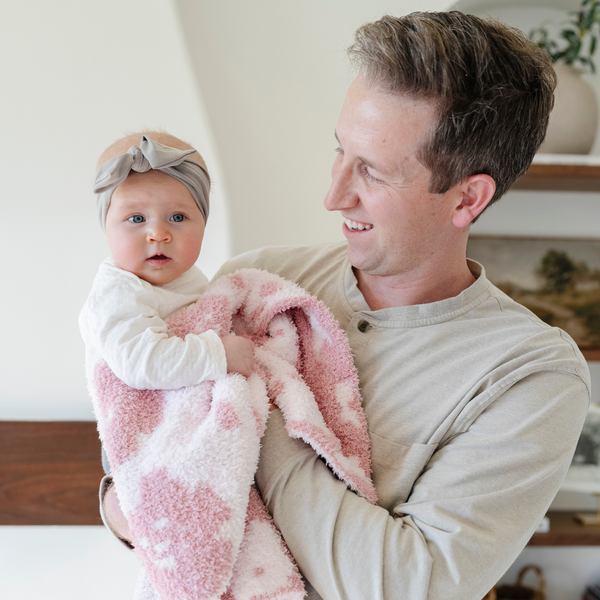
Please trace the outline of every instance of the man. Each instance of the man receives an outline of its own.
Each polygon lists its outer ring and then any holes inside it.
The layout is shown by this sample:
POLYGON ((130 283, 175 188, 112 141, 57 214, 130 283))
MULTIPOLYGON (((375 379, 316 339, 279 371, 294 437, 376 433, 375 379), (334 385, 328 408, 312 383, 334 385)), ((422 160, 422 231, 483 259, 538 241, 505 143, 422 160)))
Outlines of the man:
POLYGON ((226 263, 220 274, 244 267, 260 267, 294 280, 324 301, 348 334, 358 370, 372 445, 373 477, 379 500, 375 507, 348 490, 308 446, 287 436, 279 410, 271 412, 256 478, 263 497, 307 581, 310 599, 480 600, 516 558, 550 504, 566 472, 589 404, 589 376, 585 362, 573 341, 562 331, 549 327, 489 283, 481 266, 465 258, 469 225, 526 171, 545 134, 556 77, 547 58, 521 35, 508 28, 458 13, 416 13, 400 18, 387 17, 359 29, 350 53, 360 70, 346 97, 335 131, 339 144, 325 206, 341 213, 346 243, 315 247, 264 249, 226 263))
POLYGON ((346 243, 318 247, 266 249, 239 257, 223 267, 221 274, 243 267, 260 267, 294 280, 327 303, 349 337, 359 375, 372 443, 373 477, 380 503, 374 507, 345 488, 307 445, 286 435, 279 410, 271 413, 256 479, 264 499, 308 583, 309 598, 479 600, 518 556, 551 502, 567 470, 590 401, 587 367, 574 342, 564 332, 548 327, 489 283, 481 267, 465 258, 469 225, 525 172, 544 137, 556 80, 550 61, 522 35, 503 26, 458 13, 417 13, 401 18, 387 17, 359 29, 350 52, 360 71, 350 87, 335 130, 339 145, 325 207, 341 213, 346 243))

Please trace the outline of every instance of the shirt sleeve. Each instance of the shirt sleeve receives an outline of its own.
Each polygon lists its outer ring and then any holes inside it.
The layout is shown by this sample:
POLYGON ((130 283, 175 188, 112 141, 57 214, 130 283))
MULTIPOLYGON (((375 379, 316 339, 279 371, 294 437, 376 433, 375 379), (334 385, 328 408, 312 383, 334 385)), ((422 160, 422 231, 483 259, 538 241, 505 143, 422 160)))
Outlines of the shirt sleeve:
POLYGON ((365 599, 460 600, 483 597, 509 567, 526 544, 552 500, 567 472, 589 403, 588 387, 575 375, 559 372, 543 372, 528 376, 504 392, 462 432, 437 449, 416 482, 406 502, 398 504, 389 512, 360 498, 335 477, 307 444, 287 437, 280 411, 272 411, 264 440, 256 479, 268 508, 305 577, 323 598, 365 599))
POLYGON ((134 286, 127 282, 105 287, 89 299, 82 315, 82 331, 85 340, 97 349, 116 376, 129 386, 138 389, 177 389, 225 376, 227 367, 224 347, 219 336, 213 331, 197 334, 188 334, 184 339, 168 335, 166 322, 160 318, 153 294, 142 285, 134 286))

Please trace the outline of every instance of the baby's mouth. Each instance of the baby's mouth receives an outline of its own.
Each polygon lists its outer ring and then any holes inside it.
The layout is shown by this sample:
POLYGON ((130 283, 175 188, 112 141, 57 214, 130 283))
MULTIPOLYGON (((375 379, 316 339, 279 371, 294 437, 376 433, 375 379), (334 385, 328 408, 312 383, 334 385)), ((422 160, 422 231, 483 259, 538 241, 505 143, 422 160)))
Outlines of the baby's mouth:
POLYGON ((163 263, 172 259, 162 254, 156 254, 145 260, 158 263, 163 263))

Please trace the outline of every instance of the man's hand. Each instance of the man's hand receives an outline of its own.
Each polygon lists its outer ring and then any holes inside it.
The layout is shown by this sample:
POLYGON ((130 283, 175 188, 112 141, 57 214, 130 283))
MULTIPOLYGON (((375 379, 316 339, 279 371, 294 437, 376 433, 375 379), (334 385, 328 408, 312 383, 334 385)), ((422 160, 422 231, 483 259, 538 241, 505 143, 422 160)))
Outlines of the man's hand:
POLYGON ((221 340, 224 346, 225 350, 227 365, 227 373, 235 372, 247 377, 251 375, 254 362, 253 354, 254 350, 254 346, 253 342, 245 338, 231 335, 222 337, 221 340))
POLYGON ((130 540, 130 534, 129 525, 121 509, 116 493, 114 483, 111 483, 106 492, 102 500, 105 519, 109 528, 118 536, 126 540, 130 540))

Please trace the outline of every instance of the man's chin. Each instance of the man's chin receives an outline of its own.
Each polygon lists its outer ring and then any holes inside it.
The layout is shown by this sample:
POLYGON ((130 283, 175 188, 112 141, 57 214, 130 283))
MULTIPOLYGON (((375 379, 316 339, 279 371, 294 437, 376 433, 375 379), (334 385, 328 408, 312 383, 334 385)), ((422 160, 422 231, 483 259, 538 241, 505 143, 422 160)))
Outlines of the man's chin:
POLYGON ((360 271, 366 274, 376 274, 372 272, 378 270, 374 260, 351 248, 350 243, 347 246, 347 256, 348 260, 355 271, 360 271))

